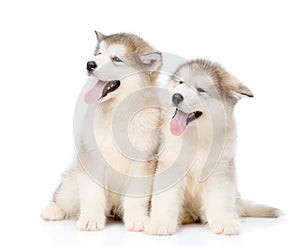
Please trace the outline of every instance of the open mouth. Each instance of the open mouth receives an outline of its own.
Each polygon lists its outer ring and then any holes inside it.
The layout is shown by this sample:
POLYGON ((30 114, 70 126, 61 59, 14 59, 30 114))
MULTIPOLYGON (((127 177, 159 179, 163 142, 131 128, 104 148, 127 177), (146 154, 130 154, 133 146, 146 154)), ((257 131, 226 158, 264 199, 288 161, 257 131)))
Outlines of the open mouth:
POLYGON ((186 113, 177 109, 176 109, 175 113, 171 121, 170 126, 170 130, 173 135, 178 136, 182 135, 187 125, 198 118, 202 115, 202 112, 198 111, 197 111, 190 113, 186 113))
POLYGON ((86 93, 85 98, 85 102, 89 104, 95 103, 96 102, 100 99, 106 96, 110 93, 114 91, 120 86, 120 82, 119 80, 109 81, 103 81, 99 80, 93 88, 86 93))

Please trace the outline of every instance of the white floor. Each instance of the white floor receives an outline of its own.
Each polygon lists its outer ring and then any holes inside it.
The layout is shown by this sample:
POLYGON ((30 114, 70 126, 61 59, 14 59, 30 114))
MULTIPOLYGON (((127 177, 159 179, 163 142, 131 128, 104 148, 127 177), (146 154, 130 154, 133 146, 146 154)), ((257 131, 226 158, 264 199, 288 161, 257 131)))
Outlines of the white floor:
POLYGON ((295 233, 298 228, 292 226, 298 224, 291 222, 287 216, 280 219, 257 219, 251 218, 243 219, 242 224, 242 231, 240 236, 226 236, 214 235, 204 226, 197 224, 183 226, 176 235, 163 237, 150 236, 143 233, 131 232, 125 230, 121 222, 109 221, 106 228, 102 231, 94 232, 83 232, 76 230, 74 221, 50 222, 45 222, 36 218, 23 224, 21 227, 16 228, 10 238, 10 245, 19 245, 23 243, 35 245, 70 245, 75 246, 79 245, 83 246, 114 245, 154 245, 158 246, 162 245, 166 246, 170 245, 174 246, 179 245, 232 245, 282 245, 288 241, 294 245, 299 245, 298 235, 295 233))

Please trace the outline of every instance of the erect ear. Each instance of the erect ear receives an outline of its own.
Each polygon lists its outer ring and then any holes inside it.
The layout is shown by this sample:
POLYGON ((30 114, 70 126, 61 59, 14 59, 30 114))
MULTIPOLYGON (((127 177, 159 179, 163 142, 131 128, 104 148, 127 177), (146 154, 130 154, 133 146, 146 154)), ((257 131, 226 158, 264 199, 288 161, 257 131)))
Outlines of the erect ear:
POLYGON ((97 37, 97 41, 100 43, 105 37, 106 36, 101 33, 97 31, 95 31, 95 33, 97 37))
POLYGON ((143 64, 144 64, 147 69, 152 70, 157 70, 162 64, 162 54, 160 52, 156 51, 153 52, 140 54, 139 55, 140 59, 143 64))
POLYGON ((236 102, 240 99, 244 97, 252 97, 254 96, 250 89, 246 86, 244 85, 240 82, 234 77, 233 76, 231 81, 230 88, 230 93, 231 97, 235 98, 236 100, 236 102))

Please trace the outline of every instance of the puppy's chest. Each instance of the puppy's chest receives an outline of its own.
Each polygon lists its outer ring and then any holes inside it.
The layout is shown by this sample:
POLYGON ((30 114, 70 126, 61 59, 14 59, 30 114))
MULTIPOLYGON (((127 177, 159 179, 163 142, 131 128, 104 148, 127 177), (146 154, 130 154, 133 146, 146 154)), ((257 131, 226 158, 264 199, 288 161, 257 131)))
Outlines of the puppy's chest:
POLYGON ((122 162, 124 166, 128 160, 123 154, 121 148, 120 137, 122 138, 118 132, 112 130, 112 126, 110 122, 109 122, 105 120, 101 121, 101 123, 94 127, 94 130, 97 146, 101 154, 108 163, 115 168, 116 164, 122 162))
POLYGON ((154 149, 156 140, 154 138, 153 133, 153 129, 155 129, 158 121, 158 117, 153 119, 153 115, 145 114, 138 114, 127 120, 125 116, 123 121, 119 116, 118 122, 114 120, 113 113, 107 113, 105 114, 101 113, 95 118, 94 131, 98 148, 106 160, 113 166, 118 165, 118 163, 129 163, 140 157, 145 153, 151 152, 154 149))
POLYGON ((201 175, 203 167, 205 164, 205 160, 204 160, 201 158, 197 158, 197 159, 190 169, 187 173, 185 178, 186 182, 186 192, 191 199, 199 199, 201 195, 203 186, 203 184, 201 181, 201 175))

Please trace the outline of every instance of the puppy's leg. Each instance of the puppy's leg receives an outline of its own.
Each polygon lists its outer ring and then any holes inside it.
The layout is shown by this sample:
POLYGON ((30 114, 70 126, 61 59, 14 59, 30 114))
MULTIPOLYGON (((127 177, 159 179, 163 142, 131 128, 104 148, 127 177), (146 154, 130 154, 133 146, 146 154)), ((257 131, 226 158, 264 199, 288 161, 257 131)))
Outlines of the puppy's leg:
POLYGON ((148 211, 150 196, 148 195, 144 197, 124 197, 124 217, 123 219, 125 224, 125 228, 128 230, 133 231, 144 231, 145 226, 148 221, 148 211))
POLYGON ((79 199, 78 188, 77 184, 76 175, 74 171, 72 171, 65 175, 61 183, 56 190, 53 196, 52 202, 42 211, 41 216, 44 220, 53 221, 61 220, 71 218, 75 218, 79 210, 79 199))
POLYGON ((106 219, 105 213, 106 207, 106 199, 105 192, 104 188, 91 179, 85 171, 81 170, 77 176, 79 190, 80 200, 80 216, 77 222, 77 226, 80 230, 91 231, 100 230, 104 228, 106 219))
POLYGON ((143 231, 145 225, 148 221, 148 217, 149 203, 151 194, 152 186, 152 180, 151 175, 149 178, 149 172, 146 166, 147 165, 151 166, 151 163, 133 163, 131 168, 133 172, 130 172, 131 177, 128 177, 128 181, 127 194, 124 194, 124 200, 123 204, 124 214, 123 220, 125 224, 126 229, 132 231, 143 231), (148 176, 147 180, 144 178, 141 182, 138 177, 147 177, 148 176))
POLYGON ((235 185, 235 181, 227 176, 224 176, 224 173, 219 173, 208 178, 203 187, 202 206, 209 227, 214 233, 221 234, 230 235, 239 234, 239 229, 240 225, 239 223, 237 214, 235 210, 235 196, 236 192, 235 185))
MULTIPOLYGON (((179 221, 179 217, 181 212, 184 194, 185 186, 185 180, 183 179, 170 188, 157 194, 152 195, 151 205, 150 220, 146 228, 146 232, 153 235, 170 235, 175 233, 178 227, 179 221)), ((157 171, 159 173, 167 168, 162 168, 163 165, 160 161, 157 171)), ((157 179, 154 178, 154 190, 156 190, 155 187, 158 187, 157 179)))

